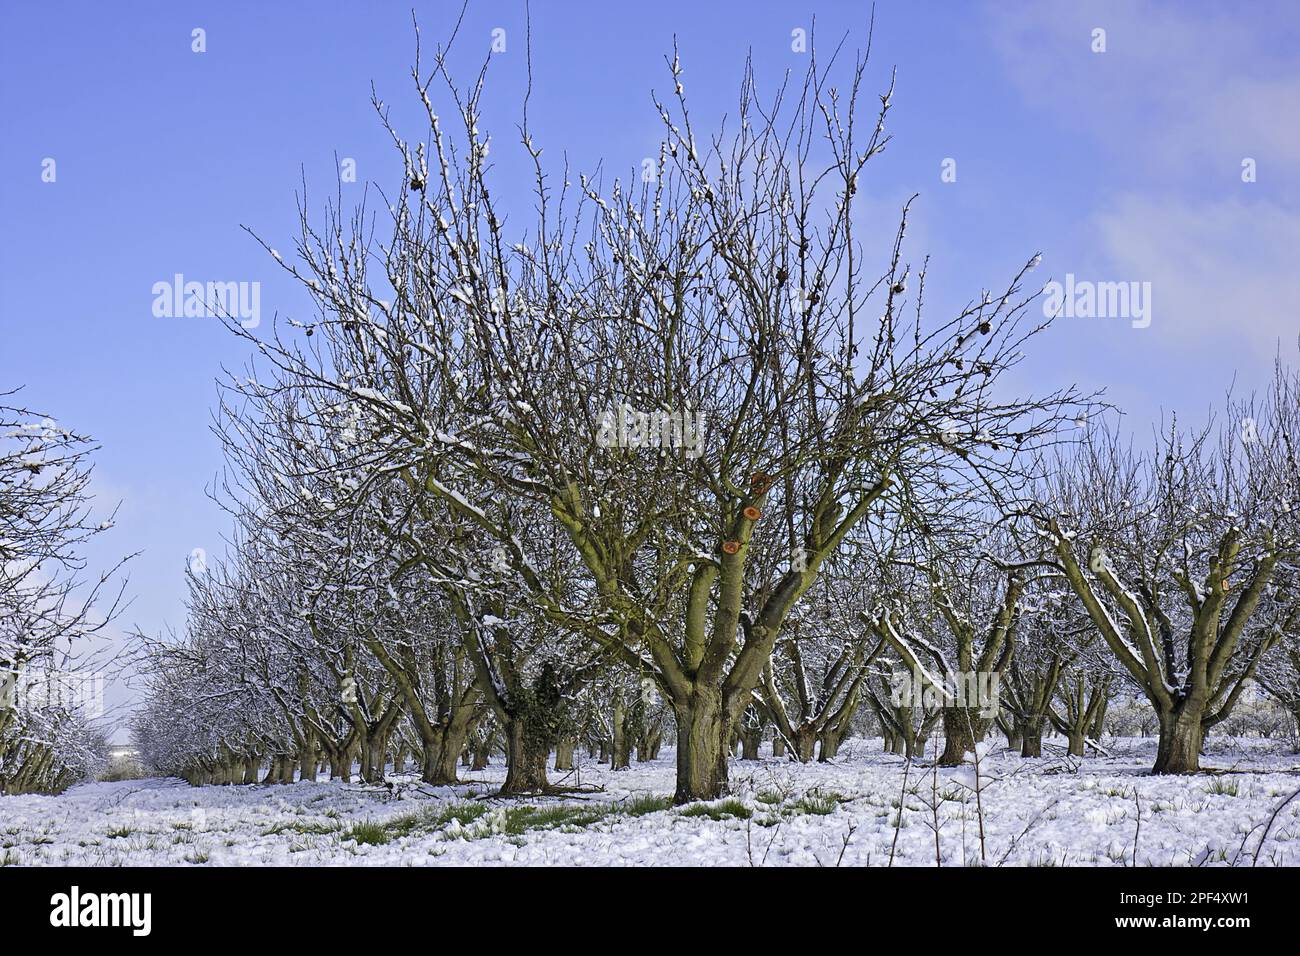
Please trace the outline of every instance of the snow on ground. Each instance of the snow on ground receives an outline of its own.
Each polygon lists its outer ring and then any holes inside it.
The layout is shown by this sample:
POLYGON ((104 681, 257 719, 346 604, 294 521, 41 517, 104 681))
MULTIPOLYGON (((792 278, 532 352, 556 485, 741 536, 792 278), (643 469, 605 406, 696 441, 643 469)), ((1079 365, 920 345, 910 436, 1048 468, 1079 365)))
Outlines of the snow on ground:
POLYGON ((410 776, 395 778, 391 788, 329 782, 275 786, 191 787, 182 781, 162 778, 82 785, 59 797, 0 797, 0 865, 629 865, 889 865, 934 866, 937 853, 942 865, 1133 865, 1250 865, 1258 850, 1258 865, 1300 865, 1300 797, 1281 810, 1259 845, 1273 811, 1300 787, 1300 758, 1288 743, 1214 740, 1206 765, 1225 772, 1183 777, 1148 777, 1155 742, 1130 739, 1107 744, 1113 756, 1076 761, 1059 755, 1030 761, 996 747, 981 761, 977 802, 973 766, 939 771, 920 761, 909 768, 901 827, 896 809, 904 784, 904 760, 882 752, 877 740, 849 740, 834 763, 799 766, 784 760, 732 761, 733 799, 677 809, 667 805, 673 789, 673 754, 616 774, 589 761, 562 782, 590 791, 564 797, 505 800, 491 796, 504 774, 500 762, 453 788, 428 788, 410 776))

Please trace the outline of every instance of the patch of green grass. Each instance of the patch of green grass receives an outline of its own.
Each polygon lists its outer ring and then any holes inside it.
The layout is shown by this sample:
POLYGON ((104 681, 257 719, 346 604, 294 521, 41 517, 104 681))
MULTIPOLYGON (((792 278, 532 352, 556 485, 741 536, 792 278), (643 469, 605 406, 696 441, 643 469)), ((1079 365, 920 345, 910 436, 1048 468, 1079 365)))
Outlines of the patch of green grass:
POLYGON ((651 794, 641 794, 617 806, 616 812, 622 815, 633 817, 637 817, 664 810, 671 806, 672 802, 670 797, 651 794))
POLYGON ((196 850, 186 856, 185 860, 190 863, 198 865, 205 864, 210 861, 210 852, 196 850))
POLYGON ((466 827, 487 814, 488 808, 485 804, 474 802, 457 802, 435 807, 429 807, 385 821, 383 825, 392 838, 402 838, 420 832, 441 830, 455 823, 459 827, 466 827))
POLYGON ((384 824, 376 821, 369 820, 356 822, 342 834, 342 839, 346 841, 354 841, 359 844, 368 845, 385 845, 391 841, 392 836, 384 824))
POLYGON ((328 835, 336 832, 342 828, 338 823, 325 823, 294 821, 280 821, 263 832, 262 836, 272 836, 287 832, 291 832, 301 835, 328 835))
POLYGON ((824 795, 820 794, 809 793, 786 805, 786 809, 795 814, 827 815, 833 812, 840 802, 837 795, 829 794, 824 795))
POLYGON ((406 837, 417 831, 428 829, 430 825, 431 813, 427 810, 422 810, 392 818, 383 822, 382 827, 388 834, 390 839, 406 837))
POLYGON ((1225 777, 1216 777, 1212 779, 1207 787, 1203 788, 1204 792, 1215 795, 1223 795, 1235 797, 1239 795, 1239 785, 1238 781, 1225 777))
POLYGON ((783 799, 782 794, 778 791, 770 789, 759 791, 755 796, 757 802, 767 805, 775 805, 781 803, 783 799))
POLYGON ((436 828, 446 827, 454 821, 462 827, 467 826, 484 816, 488 811, 488 806, 480 802, 467 801, 445 805, 432 819, 432 825, 436 828))
POLYGON ((682 810, 680 815, 688 817, 701 817, 719 821, 729 818, 750 819, 754 811, 737 798, 729 798, 715 803, 694 803, 682 810))
POLYGON ((123 839, 131 836, 134 831, 130 826, 123 826, 110 828, 107 832, 107 837, 113 839, 123 839))
POLYGON ((543 806, 520 806, 507 809, 503 832, 511 836, 519 836, 528 831, 562 828, 584 828, 604 818, 609 812, 608 808, 596 806, 569 806, 555 804, 543 806))

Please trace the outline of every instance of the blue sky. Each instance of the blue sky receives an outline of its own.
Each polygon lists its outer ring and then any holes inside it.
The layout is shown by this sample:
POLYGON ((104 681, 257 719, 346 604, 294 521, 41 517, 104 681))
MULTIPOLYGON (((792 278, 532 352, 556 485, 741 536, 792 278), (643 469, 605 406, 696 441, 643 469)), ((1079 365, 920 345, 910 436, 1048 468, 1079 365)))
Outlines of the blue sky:
MULTIPOLYGON (((355 158, 359 179, 391 184, 400 167, 369 103, 371 84, 417 138, 410 79, 413 4, 428 44, 445 34, 459 3, 106 3, 6 2, 0 29, 0 389, 25 384, 25 402, 102 442, 94 487, 104 508, 121 501, 117 527, 95 547, 95 561, 141 549, 131 573, 135 603, 118 624, 153 631, 182 625, 183 568, 195 547, 219 555, 227 521, 205 493, 223 464, 209 424, 220 366, 239 367, 247 352, 213 319, 154 317, 152 285, 180 273, 193 280, 260 282, 264 325, 274 311, 302 318, 306 302, 241 226, 288 250, 296 230, 295 194, 305 176, 314 209, 335 189, 336 158, 355 158), (206 53, 191 51, 193 29, 206 30, 206 53), (42 181, 44 160, 55 160, 55 182, 42 181)), ((919 191, 908 247, 914 262, 931 255, 930 303, 948 310, 1007 280, 1036 251, 1044 256, 1035 278, 1151 282, 1151 325, 1141 329, 1122 319, 1061 319, 1038 344, 1024 386, 1104 388, 1141 433, 1164 411, 1203 416, 1233 381, 1260 383, 1279 345, 1294 361, 1300 316, 1300 13, 1294 3, 968 3, 878 2, 870 86, 882 90, 897 67, 890 147, 867 168, 865 222, 890 237, 901 201, 919 191), (944 159, 956 160, 956 182, 940 181, 944 159), (1095 29, 1105 30, 1105 52, 1093 52, 1095 29), (1254 160, 1255 182, 1241 179, 1245 159, 1254 160)), ((752 52, 761 89, 806 63, 791 47, 791 31, 814 25, 823 50, 846 32, 862 43, 870 9, 865 3, 661 2, 650 4, 534 2, 532 10, 533 94, 529 123, 550 158, 625 175, 658 149, 658 128, 648 91, 669 89, 664 57, 677 37, 695 122, 715 121, 732 108, 745 55, 752 52)), ((521 167, 514 141, 526 57, 523 3, 472 3, 456 47, 463 77, 488 54, 494 28, 505 30, 506 51, 493 57, 484 119, 503 173, 521 167)), ((344 201, 361 197, 360 184, 344 186, 344 201)))

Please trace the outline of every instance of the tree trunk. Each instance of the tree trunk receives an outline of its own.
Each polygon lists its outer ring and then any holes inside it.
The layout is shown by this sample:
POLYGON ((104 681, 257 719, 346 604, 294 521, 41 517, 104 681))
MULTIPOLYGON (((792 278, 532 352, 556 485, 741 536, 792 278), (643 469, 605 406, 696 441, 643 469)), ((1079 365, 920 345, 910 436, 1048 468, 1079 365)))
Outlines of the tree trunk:
POLYGON ((507 775, 500 791, 500 795, 511 795, 549 792, 551 788, 546 777, 546 765, 550 750, 550 741, 540 727, 530 725, 524 718, 508 719, 504 729, 508 748, 507 775))
POLYGON ((372 784, 381 784, 385 782, 388 731, 386 726, 384 729, 368 731, 363 735, 361 757, 361 772, 363 781, 372 784))
POLYGON ((977 710, 967 708, 951 707, 944 710, 942 719, 945 736, 945 747, 938 760, 939 766, 957 766, 962 763, 966 754, 973 752, 975 745, 983 740, 990 722, 989 718, 980 717, 977 710))
POLYGON ((1042 739, 1043 717, 1026 719, 1022 726, 1022 735, 1021 758, 1040 758, 1042 754, 1042 739))
POLYGON ((759 760, 762 737, 762 731, 747 731, 741 734, 742 750, 742 759, 747 760, 759 760))
POLYGON ((1084 731, 1080 730, 1076 731, 1072 730, 1068 735, 1068 755, 1083 757, 1086 753, 1085 747, 1086 735, 1084 731))
POLYGON ((810 762, 814 756, 816 736, 811 728, 802 727, 795 729, 793 742, 796 758, 802 763, 810 762))
POLYGON ((726 793, 728 782, 727 756, 730 733, 729 720, 724 711, 721 688, 697 685, 691 698, 674 704, 678 735, 675 804, 682 804, 698 800, 717 800, 726 793))
POLYGON ((562 738, 557 742, 555 767, 555 771, 572 771, 574 767, 574 756, 576 748, 576 741, 572 738, 562 738))
POLYGON ((327 748, 326 752, 329 764, 331 780, 339 780, 345 783, 351 783, 351 756, 349 748, 345 747, 340 749, 327 748))
POLYGON ((786 741, 779 733, 774 733, 773 742, 773 756, 778 758, 786 756, 786 741))
POLYGON ((1103 699, 1097 710, 1090 727, 1090 734, 1093 740, 1100 741, 1104 733, 1105 719, 1108 708, 1108 699, 1103 699))
POLYGON ((1193 773, 1199 771, 1199 756, 1203 737, 1202 718, 1204 708, 1189 700, 1174 710, 1161 713, 1157 759, 1152 772, 1156 774, 1172 774, 1193 773))
MULTIPOLYGON (((449 726, 437 727, 430 725, 427 729, 433 733, 427 735, 421 731, 421 781, 434 786, 454 785, 458 782, 457 761, 465 750, 466 729, 452 720, 449 726)), ((464 761, 468 765, 468 755, 466 751, 464 761)))
POLYGON ((613 732, 611 752, 611 769, 616 771, 630 769, 630 743, 627 732, 626 723, 627 714, 623 702, 622 692, 618 692, 615 697, 613 708, 613 732))
POLYGON ((472 751, 471 770, 478 771, 484 770, 489 766, 490 762, 491 745, 485 742, 474 747, 472 751))
POLYGON ((463 749, 465 736, 463 732, 456 734, 449 730, 444 732, 442 742, 433 755, 432 764, 426 759, 422 766, 421 779, 425 782, 439 786, 454 784, 458 782, 458 770, 457 765, 458 757, 463 749))
POLYGON ((835 729, 828 729, 823 734, 820 740, 820 744, 818 757, 818 761, 822 763, 830 762, 837 754, 840 741, 839 734, 835 729))
POLYGON ((913 724, 913 710, 911 706, 894 706, 893 711, 895 725, 900 729, 895 738, 895 748, 892 753, 903 755, 908 759, 923 756, 924 750, 924 744, 913 724), (918 749, 917 743, 921 745, 918 749))
POLYGON ((648 762, 657 758, 662 738, 662 730, 656 725, 645 730, 637 746, 637 758, 639 762, 648 762))

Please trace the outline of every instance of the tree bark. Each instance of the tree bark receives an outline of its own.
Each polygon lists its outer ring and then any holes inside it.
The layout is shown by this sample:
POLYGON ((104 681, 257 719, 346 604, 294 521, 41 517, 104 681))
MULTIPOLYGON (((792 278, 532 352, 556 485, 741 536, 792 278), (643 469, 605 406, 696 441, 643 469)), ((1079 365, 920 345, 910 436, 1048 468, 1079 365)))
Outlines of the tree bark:
POLYGON ((837 731, 833 730, 828 730, 823 733, 820 742, 818 757, 818 762, 825 763, 833 759, 838 754, 839 740, 839 735, 837 731))
POLYGON ((627 731, 627 712, 624 705, 622 691, 618 690, 615 695, 613 705, 612 726, 611 769, 616 771, 630 769, 630 743, 627 731))
POLYGON ((464 749, 466 733, 464 728, 459 726, 453 721, 447 728, 432 728, 433 734, 426 739, 422 732, 421 781, 436 786, 452 785, 458 782, 457 761, 464 749))
POLYGON ((546 778, 546 765, 550 750, 550 739, 542 728, 521 717, 507 720, 504 730, 507 741, 508 754, 506 779, 500 791, 501 795, 513 795, 549 792, 552 788, 546 778))
POLYGON ((1199 771, 1199 756, 1203 738, 1202 716, 1204 708, 1195 704, 1192 700, 1185 700, 1180 707, 1160 714, 1159 738, 1156 762, 1152 772, 1156 774, 1173 774, 1194 773, 1199 771))
POLYGON ((722 688, 697 685, 691 697, 674 705, 677 721, 678 738, 677 753, 677 785, 673 802, 680 804, 701 800, 719 799, 726 792, 728 781, 727 757, 730 734, 730 721, 724 710, 722 688))
POLYGON ((574 756, 577 742, 572 738, 562 738, 557 742, 555 767, 555 771, 570 771, 574 769, 574 756))
POLYGON ((793 743, 796 757, 800 763, 806 763, 811 761, 815 751, 816 737, 814 729, 806 727, 795 728, 793 743))
POLYGON ((662 738, 662 731, 656 724, 646 729, 642 734, 637 746, 637 756, 638 762, 648 762, 657 758, 662 738))
POLYGON ((346 747, 339 749, 327 746, 326 753, 329 764, 331 780, 339 780, 345 783, 351 783, 351 759, 350 748, 346 747))
POLYGON ((316 782, 318 770, 317 754, 314 745, 305 749, 300 753, 299 774, 300 782, 316 782))
POLYGON ((1042 754, 1042 735, 1044 719, 1040 717, 1026 719, 1022 726, 1022 735, 1021 758, 1040 758, 1042 754))
POLYGON ((983 740, 991 720, 987 718, 979 716, 978 711, 969 708, 949 707, 944 710, 942 719, 945 736, 945 748, 938 760, 939 766, 957 766, 962 763, 966 754, 973 752, 975 745, 983 740))

